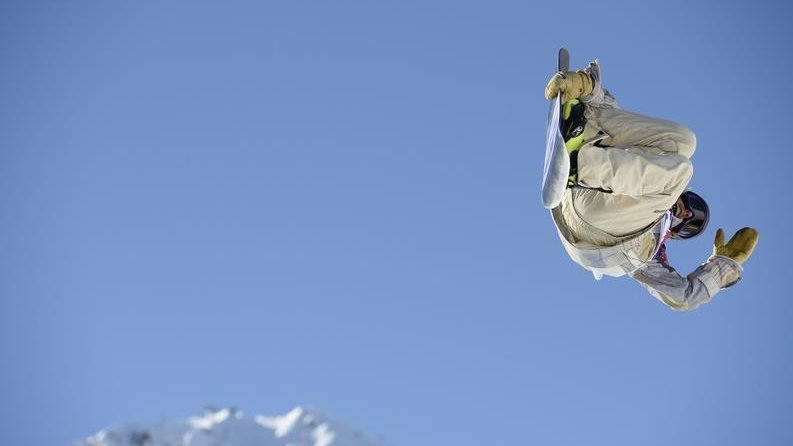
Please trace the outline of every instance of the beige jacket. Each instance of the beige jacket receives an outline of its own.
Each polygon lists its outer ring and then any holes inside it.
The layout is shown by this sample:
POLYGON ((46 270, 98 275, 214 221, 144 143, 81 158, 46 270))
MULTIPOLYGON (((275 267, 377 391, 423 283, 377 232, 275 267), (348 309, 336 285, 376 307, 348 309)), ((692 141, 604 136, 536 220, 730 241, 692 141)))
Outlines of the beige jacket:
POLYGON ((741 265, 727 257, 714 256, 684 278, 667 263, 665 243, 667 239, 671 219, 669 210, 686 187, 693 172, 690 158, 696 148, 696 139, 690 129, 675 123, 619 110, 615 99, 602 87, 599 63, 595 60, 586 70, 596 83, 593 93, 580 99, 586 104, 587 124, 584 143, 578 155, 578 185, 566 191, 561 204, 550 212, 564 247, 571 258, 599 279, 604 275, 615 276, 629 275, 639 282, 649 293, 671 308, 677 310, 691 310, 711 300, 717 292, 737 282, 743 273, 741 265))

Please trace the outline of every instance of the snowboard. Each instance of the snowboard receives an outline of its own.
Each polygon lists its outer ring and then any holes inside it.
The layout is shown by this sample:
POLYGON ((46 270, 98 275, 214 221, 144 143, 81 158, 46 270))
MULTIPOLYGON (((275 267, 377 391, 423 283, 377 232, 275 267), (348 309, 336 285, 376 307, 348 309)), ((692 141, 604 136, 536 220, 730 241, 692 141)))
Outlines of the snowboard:
MULTIPOLYGON (((566 190, 570 168, 570 159, 566 149, 561 130, 562 121, 561 116, 561 93, 551 101, 548 116, 546 134, 546 149, 543 173, 542 196, 543 206, 547 209, 552 209, 559 205, 566 190)), ((562 72, 569 71, 569 52, 564 48, 560 48, 558 53, 557 64, 558 71, 562 72)))

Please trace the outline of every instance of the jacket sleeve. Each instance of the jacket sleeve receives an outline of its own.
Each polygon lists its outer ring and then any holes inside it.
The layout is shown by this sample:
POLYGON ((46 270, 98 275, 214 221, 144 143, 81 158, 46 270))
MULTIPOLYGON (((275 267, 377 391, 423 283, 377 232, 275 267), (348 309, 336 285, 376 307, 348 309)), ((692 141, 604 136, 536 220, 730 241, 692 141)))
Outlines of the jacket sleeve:
POLYGON ((601 69, 598 60, 593 60, 583 71, 587 73, 593 81, 593 91, 589 95, 581 97, 581 101, 592 107, 619 108, 617 101, 613 95, 602 85, 601 69))
POLYGON ((739 281, 743 270, 740 264, 727 257, 714 256, 687 276, 683 277, 666 262, 656 258, 645 264, 632 274, 633 278, 639 282, 650 294, 674 310, 683 311, 695 309, 701 305, 710 301, 719 291, 732 285, 739 281))

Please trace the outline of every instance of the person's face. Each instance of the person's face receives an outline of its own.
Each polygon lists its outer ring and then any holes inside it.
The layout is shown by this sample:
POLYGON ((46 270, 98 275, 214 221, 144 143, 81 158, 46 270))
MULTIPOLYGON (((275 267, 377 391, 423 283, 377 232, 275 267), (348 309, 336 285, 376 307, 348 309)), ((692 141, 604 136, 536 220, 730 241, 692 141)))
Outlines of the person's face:
POLYGON ((674 216, 681 220, 684 220, 693 216, 693 212, 685 206, 685 204, 681 197, 679 197, 676 202, 674 210, 674 216))

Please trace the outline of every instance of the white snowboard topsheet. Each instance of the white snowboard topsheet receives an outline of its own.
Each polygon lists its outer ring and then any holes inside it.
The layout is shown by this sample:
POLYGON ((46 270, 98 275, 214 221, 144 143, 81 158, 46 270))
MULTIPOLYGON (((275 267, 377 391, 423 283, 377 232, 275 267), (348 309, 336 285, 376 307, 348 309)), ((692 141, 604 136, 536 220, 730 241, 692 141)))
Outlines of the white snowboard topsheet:
POLYGON ((560 130, 560 94, 551 102, 547 124, 546 150, 543 174, 542 199, 545 208, 552 209, 559 205, 566 189, 570 166, 570 162, 560 130))

